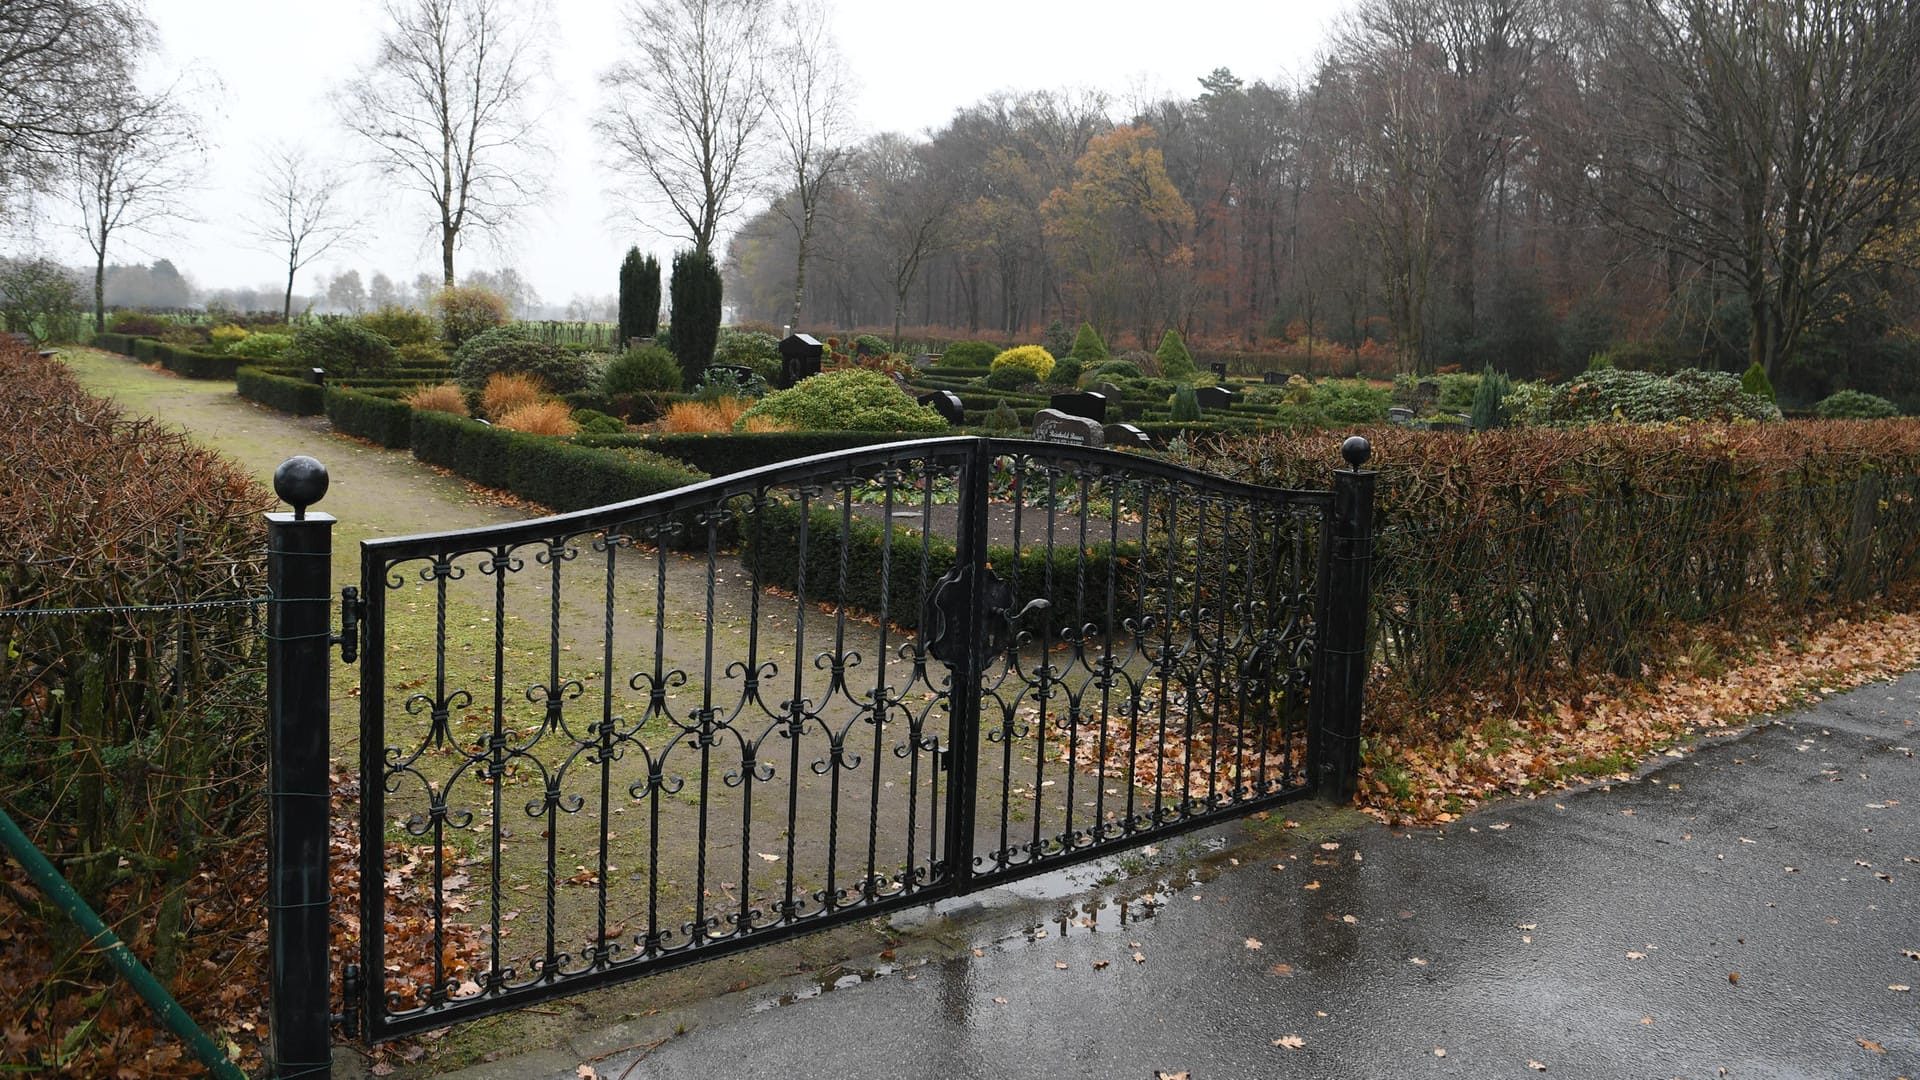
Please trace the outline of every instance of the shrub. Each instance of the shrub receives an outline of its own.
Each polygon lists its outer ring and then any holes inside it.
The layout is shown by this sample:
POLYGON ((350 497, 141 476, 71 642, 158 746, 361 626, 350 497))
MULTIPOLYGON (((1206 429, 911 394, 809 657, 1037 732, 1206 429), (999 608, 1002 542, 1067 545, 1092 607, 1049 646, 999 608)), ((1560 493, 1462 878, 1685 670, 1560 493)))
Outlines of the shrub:
POLYGON ((742 379, 735 370, 716 366, 709 367, 693 390, 694 395, 702 400, 712 401, 724 397, 756 399, 765 396, 769 388, 765 379, 756 372, 742 379))
POLYGON ((429 301, 430 312, 438 319, 443 339, 453 348, 458 349, 470 339, 486 331, 505 325, 509 317, 508 304, 499 294, 481 286, 449 286, 435 293, 429 301))
POLYGON ((621 434, 627 430, 626 424, 618 418, 596 410, 582 408, 573 411, 572 418, 581 434, 621 434))
POLYGON ((1449 373, 1438 376, 1439 391, 1435 402, 1441 411, 1457 413, 1471 410, 1478 393, 1481 375, 1466 373, 1449 373))
POLYGON ((884 339, 872 334, 860 334, 853 339, 851 351, 852 355, 855 359, 882 356, 893 351, 891 347, 884 339))
POLYGON ((1144 374, 1138 364, 1133 361, 1124 359, 1114 359, 1100 363, 1085 373, 1086 380, 1113 380, 1142 378, 1144 374))
POLYGON ((1018 431, 1022 427, 1018 412, 1005 399, 1000 399, 982 422, 981 427, 986 430, 1007 432, 1018 431))
POLYGON ((736 422, 747 412, 749 403, 735 397, 722 397, 709 401, 682 401, 671 404, 658 422, 659 431, 666 434, 692 434, 733 432, 736 422))
POLYGON ((778 339, 769 333, 723 328, 719 332, 711 364, 749 367, 762 380, 771 380, 777 377, 781 367, 778 339))
POLYGON ((1313 386, 1309 404, 1324 420, 1327 427, 1385 422, 1391 403, 1391 392, 1389 388, 1377 386, 1360 379, 1327 379, 1313 386))
POLYGON ((579 433, 579 428, 566 405, 558 401, 538 401, 511 408, 497 415, 496 426, 504 429, 537 435, 558 436, 571 436, 579 433))
POLYGON ((712 361, 722 310, 722 284, 719 271, 711 255, 705 251, 695 250, 675 254, 670 285, 673 322, 672 349, 681 367, 681 387, 691 387, 712 361))
POLYGON ((993 358, 1001 349, 989 342, 974 340, 951 343, 940 355, 936 366, 940 368, 979 368, 988 366, 993 358))
POLYGON ((236 392, 242 397, 292 415, 318 415, 325 411, 325 387, 309 381, 270 373, 256 368, 244 367, 235 372, 236 392))
POLYGON ((398 305, 384 305, 376 311, 359 317, 361 324, 385 337, 397 348, 435 342, 438 337, 438 330, 432 317, 426 313, 398 305))
POLYGON ((234 346, 250 336, 250 331, 243 327, 232 324, 224 324, 213 328, 210 334, 210 341, 215 350, 222 353, 231 353, 234 346))
POLYGON ((482 387, 495 373, 520 373, 536 377, 554 393, 570 393, 586 388, 590 377, 590 363, 582 355, 573 354, 533 337, 522 328, 509 326, 486 331, 470 339, 455 352, 454 374, 457 381, 469 388, 482 387))
POLYGON ((1196 374, 1191 355, 1177 331, 1168 329, 1154 355, 1163 376, 1171 379, 1184 379, 1196 374))
POLYGON ((501 489, 562 512, 601 506, 683 486, 704 478, 690 467, 638 450, 596 449, 485 425, 439 413, 415 411, 410 439, 413 454, 421 461, 447 468, 474 482, 501 489))
POLYGON ((166 369, 191 379, 230 379, 245 361, 242 357, 228 356, 158 342, 153 344, 153 356, 166 369))
POLYGON ((114 314, 108 322, 108 329, 114 333, 140 337, 158 337, 166 328, 166 324, 160 317, 142 312, 123 311, 114 314))
POLYGON ((498 422, 509 413, 537 403, 547 394, 547 388, 537 377, 523 373, 498 372, 489 376, 481 393, 481 407, 487 416, 498 422))
POLYGON ((438 340, 401 345, 396 348, 396 359, 400 364, 412 367, 445 366, 449 361, 448 355, 438 340))
POLYGON ((1203 417, 1198 403, 1196 389, 1190 385, 1182 384, 1175 388, 1170 401, 1169 420, 1176 422, 1185 422, 1198 421, 1203 417))
POLYGON ((1107 345, 1090 323, 1083 323, 1074 340, 1068 355, 1080 361, 1082 365, 1096 364, 1111 359, 1107 345))
POLYGON ((1900 411, 1892 402, 1878 396, 1849 389, 1839 391, 1815 404, 1814 411, 1817 416, 1827 419, 1881 419, 1897 417, 1900 411))
POLYGON ((282 356, 291 345, 293 340, 291 335, 272 332, 256 332, 230 346, 228 350, 229 354, 252 360, 275 360, 282 356))
POLYGON ((458 385, 451 383, 418 387, 403 400, 413 409, 448 413, 463 417, 469 415, 465 395, 458 385))
POLYGON ((1590 371, 1554 388, 1547 412, 1552 422, 1573 424, 1618 421, 1638 423, 1657 423, 1681 420, 1778 420, 1780 411, 1771 401, 1743 393, 1739 381, 1732 374, 1688 369, 1668 377, 1642 371, 1604 368, 1590 371))
POLYGON ((990 372, 983 382, 990 389, 1006 391, 1016 390, 1033 382, 1030 372, 1024 369, 1012 367, 990 372))
POLYGON ((1076 386, 1082 374, 1082 362, 1071 355, 1058 360, 1048 378, 1049 383, 1065 386, 1076 386))
MULTIPOLYGON (((905 396, 886 375, 860 369, 843 369, 808 377, 789 389, 773 392, 744 413, 742 418, 767 417, 799 430, 821 430, 943 432, 948 423, 930 407, 920 405, 905 396)), ((736 430, 744 430, 744 424, 736 424, 736 430)))
POLYGON ((1054 355, 1041 346, 1027 345, 1008 349, 995 356, 990 365, 990 372, 1017 371, 1024 375, 1023 382, 1041 382, 1046 380, 1056 363, 1054 355))
POLYGON ((1755 360, 1741 376, 1741 389, 1743 393, 1763 397, 1769 401, 1777 401, 1776 394, 1763 366, 1755 360))
POLYGON ((349 318, 324 317, 316 322, 301 326, 293 333, 291 343, 282 355, 283 359, 304 367, 321 367, 334 376, 350 376, 382 371, 394 360, 394 349, 387 339, 349 318))
POLYGON ((1511 381, 1505 374, 1495 370, 1489 363, 1481 375, 1471 407, 1471 426, 1477 431, 1487 431, 1506 426, 1510 416, 1505 403, 1513 388, 1511 381))
POLYGON ((675 391, 681 388, 681 371, 678 361, 668 350, 657 345, 647 345, 621 354, 610 362, 602 378, 602 389, 609 397, 675 391))
POLYGON ((1074 338, 1058 318, 1049 323, 1043 332, 1041 344, 1050 354, 1057 357, 1071 352, 1074 338))

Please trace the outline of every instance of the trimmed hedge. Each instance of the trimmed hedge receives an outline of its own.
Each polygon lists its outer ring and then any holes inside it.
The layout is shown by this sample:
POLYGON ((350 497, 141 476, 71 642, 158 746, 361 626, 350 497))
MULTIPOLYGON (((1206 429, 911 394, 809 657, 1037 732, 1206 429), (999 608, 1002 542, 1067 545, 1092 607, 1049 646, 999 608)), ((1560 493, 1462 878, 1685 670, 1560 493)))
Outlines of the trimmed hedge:
POLYGON ((155 342, 152 349, 153 355, 165 369, 191 379, 231 379, 245 362, 242 357, 227 356, 188 349, 162 342, 155 342))
MULTIPOLYGON (((877 615, 884 607, 889 623, 916 630, 922 610, 920 567, 922 544, 926 543, 928 585, 952 567, 956 552, 951 539, 899 526, 893 528, 891 575, 883 576, 883 530, 878 524, 856 516, 848 524, 836 508, 817 506, 809 513, 809 544, 805 554, 808 601, 840 600, 853 608, 877 615), (838 597, 843 532, 847 539, 847 594, 838 597)), ((1104 631, 1108 563, 1117 562, 1120 590, 1115 599, 1115 619, 1123 620, 1139 615, 1138 597, 1131 592, 1138 575, 1139 545, 1095 544, 1084 550, 1071 546, 1055 547, 1049 611, 1028 616, 1021 627, 1037 635, 1044 622, 1058 630, 1077 615, 1104 631), (1078 583, 1088 583, 1082 612, 1078 583)), ((741 526, 742 563, 765 584, 798 589, 800 507, 795 502, 770 502, 755 524, 741 526)), ((1013 607, 1017 610, 1044 591, 1048 553, 1044 546, 1022 547, 1017 564, 1010 547, 990 545, 987 559, 998 573, 1017 584, 1013 607)))
POLYGON ((641 448, 677 459, 710 476, 720 476, 828 452, 887 443, 915 437, 894 433, 808 431, 722 434, 622 435, 579 436, 574 439, 576 445, 601 448, 641 448))
POLYGON ((134 338, 130 335, 108 332, 102 332, 94 335, 91 341, 93 347, 118 353, 124 355, 132 355, 134 338))
POLYGON ((251 367, 242 367, 235 372, 236 389, 240 396, 286 413, 297 415, 318 415, 326 412, 326 388, 303 379, 298 379, 251 367))
POLYGON ((690 469, 677 469, 649 459, 643 452, 591 447, 549 437, 512 432, 448 414, 417 410, 413 411, 409 440, 414 456, 424 462, 445 467, 476 483, 502 490, 562 512, 606 505, 684 486, 707 477, 690 469))
POLYGON ((410 445, 413 408, 404 401, 375 395, 348 388, 326 387, 324 395, 325 412, 335 431, 368 440, 389 448, 404 449, 410 445))

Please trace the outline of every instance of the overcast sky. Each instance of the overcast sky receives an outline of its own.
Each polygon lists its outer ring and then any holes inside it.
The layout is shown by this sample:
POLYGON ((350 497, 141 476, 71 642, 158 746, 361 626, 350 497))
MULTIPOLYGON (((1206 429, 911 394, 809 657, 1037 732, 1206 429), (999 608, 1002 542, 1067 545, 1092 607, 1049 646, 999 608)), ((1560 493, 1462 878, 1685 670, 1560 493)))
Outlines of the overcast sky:
MULTIPOLYGON (((1196 78, 1224 65, 1246 80, 1292 78, 1308 71, 1341 0, 1210 0, 1186 5, 1132 0, 989 0, 923 6, 897 0, 834 0, 836 36, 857 78, 856 121, 863 132, 930 130, 993 91, 1092 85, 1123 103, 1141 96, 1196 94, 1196 78)), ((349 158, 366 152, 340 132, 326 93, 370 58, 383 23, 376 0, 338 0, 322 5, 272 0, 146 0, 165 47, 158 78, 189 67, 218 79, 206 125, 210 146, 204 186, 190 199, 196 220, 169 238, 132 237, 110 258, 127 263, 168 256, 202 287, 262 285, 284 280, 284 256, 249 236, 235 218, 250 205, 257 148, 278 138, 303 144, 319 155, 349 158)), ((558 99, 548 123, 555 152, 550 196, 496 252, 484 241, 463 247, 455 259, 459 270, 515 266, 548 303, 615 292, 618 260, 631 243, 658 251, 665 263, 674 245, 605 194, 620 182, 597 153, 588 120, 602 100, 598 79, 623 46, 617 0, 555 0, 557 24, 551 55, 558 99)), ((370 176, 355 197, 372 212, 373 226, 357 249, 304 270, 297 289, 311 288, 311 272, 382 271, 401 283, 438 268, 438 240, 427 232, 431 207, 422 197, 390 192, 370 176)), ((70 264, 90 262, 84 243, 54 221, 45 221, 38 240, 70 264)))

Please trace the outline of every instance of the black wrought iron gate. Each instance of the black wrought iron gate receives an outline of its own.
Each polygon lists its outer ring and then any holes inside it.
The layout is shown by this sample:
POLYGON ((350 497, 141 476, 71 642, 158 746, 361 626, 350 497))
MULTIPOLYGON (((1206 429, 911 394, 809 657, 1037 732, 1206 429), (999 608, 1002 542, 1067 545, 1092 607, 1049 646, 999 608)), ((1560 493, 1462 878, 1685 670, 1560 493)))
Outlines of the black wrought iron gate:
POLYGON ((454 1022, 1058 867, 1331 786, 1347 792, 1355 775, 1372 480, 1360 441, 1329 491, 1283 491, 1242 484, 1137 456, 1024 441, 949 437, 832 454, 722 478, 635 502, 497 528, 368 542, 363 546, 361 716, 363 1034, 377 1040, 454 1022))

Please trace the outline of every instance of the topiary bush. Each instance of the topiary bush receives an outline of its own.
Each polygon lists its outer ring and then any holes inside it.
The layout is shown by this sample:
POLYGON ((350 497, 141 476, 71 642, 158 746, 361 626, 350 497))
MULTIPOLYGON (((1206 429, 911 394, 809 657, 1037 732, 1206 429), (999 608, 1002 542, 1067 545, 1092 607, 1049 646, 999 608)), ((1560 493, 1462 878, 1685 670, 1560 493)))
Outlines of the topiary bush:
POLYGON ((874 357, 887 355, 893 351, 891 347, 884 339, 872 334, 861 334, 854 338, 852 344, 852 354, 855 358, 874 357))
POLYGON ((498 373, 517 373, 536 377, 553 393, 563 394, 582 390, 590 384, 592 366, 583 355, 571 353, 534 338, 518 327, 498 327, 471 338, 455 352, 453 364, 455 378, 464 388, 477 389, 485 385, 491 375, 498 373))
POLYGON ((399 305, 384 305, 376 311, 359 317, 361 324, 385 337, 397 348, 435 342, 439 335, 434 319, 427 313, 399 305))
POLYGON ((1475 431, 1486 431, 1506 426, 1509 419, 1506 398, 1512 393, 1513 387, 1509 378, 1488 364, 1482 373, 1470 408, 1471 426, 1475 431))
POLYGON ((1169 328, 1164 335, 1155 355, 1163 377, 1174 379, 1185 379, 1195 374, 1195 367, 1190 353, 1177 331, 1169 328))
POLYGON ((1105 361, 1111 358, 1107 345, 1090 323, 1083 323, 1074 340, 1068 355, 1080 361, 1083 365, 1094 364, 1105 361))
POLYGON ((602 378, 602 391, 610 397, 671 392, 681 389, 682 375, 678 360, 666 349, 657 345, 647 345, 621 354, 610 362, 602 378))
POLYGON ((1815 404, 1814 411, 1816 416, 1826 419, 1884 419, 1898 417, 1900 413, 1898 407, 1885 398, 1859 391, 1849 389, 1839 391, 1815 404))
POLYGON ((935 366, 943 368, 971 368, 986 367, 1001 350, 990 342, 974 340, 951 343, 941 354, 935 366))
POLYGON ((319 367, 336 376, 350 376, 379 372, 390 366, 394 359, 394 348, 386 338, 348 317, 322 317, 319 321, 297 328, 281 358, 304 367, 319 367))
POLYGON ((509 317, 508 304, 499 294, 480 286, 454 286, 440 289, 429 301, 431 312, 438 319, 442 336, 449 346, 457 350, 469 340, 489 330, 505 325, 509 317))
POLYGON ((997 388, 1012 389, 994 385, 993 376, 1005 371, 1016 371, 1024 375, 1023 382, 1043 382, 1049 377, 1056 363, 1055 356, 1042 346, 1026 345, 1005 350, 994 357, 990 365, 989 385, 997 388))
POLYGON ((581 434, 620 434, 626 432, 626 424, 617 418, 596 410, 588 409, 575 409, 572 414, 572 419, 581 434))
POLYGON ((1195 389, 1192 385, 1181 384, 1175 388, 1170 400, 1169 411, 1169 419, 1174 422, 1186 422, 1199 421, 1202 416, 1195 389))
POLYGON ((1770 401, 1777 401, 1776 394, 1763 366, 1755 360, 1743 374, 1740 381, 1742 392, 1765 398, 1770 401))
POLYGON ((1070 355, 1058 360, 1048 378, 1048 383, 1070 387, 1077 385, 1082 373, 1082 362, 1076 357, 1070 355))
POLYGON ((763 417, 795 430, 817 430, 943 432, 949 424, 930 407, 920 405, 904 395, 888 376, 862 369, 843 369, 808 377, 791 388, 769 394, 750 409, 735 423, 735 430, 746 431, 754 417, 763 417))
POLYGON ((1005 368, 989 373, 982 382, 990 389, 1008 391, 1016 390, 1031 383, 1030 371, 1020 368, 1005 368))

